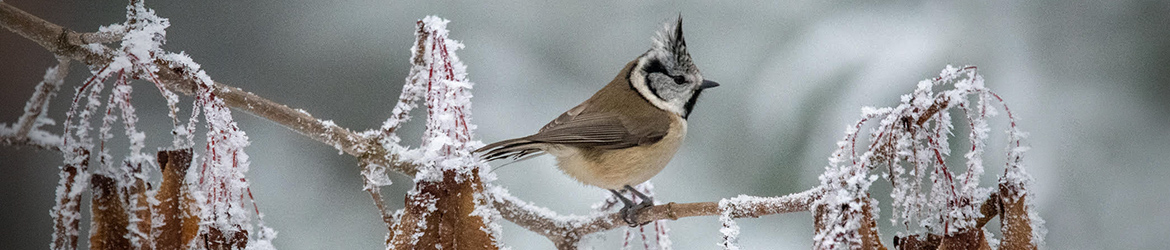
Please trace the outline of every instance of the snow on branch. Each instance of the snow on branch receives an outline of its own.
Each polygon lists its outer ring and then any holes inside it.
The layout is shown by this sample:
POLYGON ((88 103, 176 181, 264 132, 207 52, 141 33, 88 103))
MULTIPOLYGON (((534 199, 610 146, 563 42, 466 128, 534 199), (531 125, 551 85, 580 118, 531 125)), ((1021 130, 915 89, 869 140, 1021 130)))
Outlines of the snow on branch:
MULTIPOLYGON (((499 226, 494 223, 495 214, 482 194, 483 182, 494 179, 485 166, 471 151, 483 144, 472 139, 474 127, 470 122, 470 90, 473 85, 467 78, 466 68, 454 52, 464 46, 457 41, 448 38, 446 26, 449 21, 433 16, 429 16, 417 22, 416 42, 412 48, 412 68, 399 102, 392 116, 385 124, 380 134, 386 150, 418 165, 414 180, 414 188, 407 192, 403 215, 393 224, 388 243, 389 248, 404 249, 416 246, 433 246, 437 248, 449 248, 468 247, 480 249, 495 249, 502 248, 499 242, 499 226), (408 118, 407 114, 421 94, 425 99, 427 110, 426 128, 420 148, 411 150, 398 145, 394 130, 408 118)), ((367 190, 371 182, 367 174, 367 190)))
MULTIPOLYGON (((118 49, 110 50, 97 43, 80 46, 102 57, 92 63, 93 75, 77 88, 65 121, 62 145, 64 161, 53 214, 56 225, 52 247, 56 249, 72 249, 77 247, 80 194, 87 189, 91 174, 94 182, 95 203, 99 201, 108 209, 94 210, 94 225, 103 225, 94 229, 91 240, 96 244, 108 243, 102 232, 113 230, 118 237, 126 233, 136 249, 148 243, 152 229, 149 223, 149 191, 145 183, 148 178, 144 168, 154 169, 153 156, 143 153, 145 134, 136 129, 138 119, 131 103, 132 79, 145 79, 153 83, 166 99, 175 125, 175 147, 189 147, 193 145, 192 135, 199 111, 203 111, 208 130, 206 148, 200 171, 192 171, 184 182, 192 187, 186 189, 198 204, 199 228, 203 241, 188 243, 203 246, 230 246, 241 249, 248 241, 247 236, 251 226, 244 204, 244 194, 250 194, 244 174, 248 167, 248 157, 243 151, 248 138, 237 127, 223 101, 212 94, 213 82, 199 67, 183 55, 169 54, 162 50, 169 21, 156 15, 140 1, 132 1, 127 7, 126 22, 100 28, 102 34, 114 34, 122 40, 118 49), (185 77, 196 82, 198 92, 190 123, 184 128, 177 123, 177 98, 157 77, 159 57, 181 64, 185 77), (117 168, 107 148, 113 126, 120 118, 129 142, 130 153, 117 168), (96 146, 89 134, 93 127, 90 122, 100 105, 105 82, 110 76, 116 79, 109 95, 97 138, 100 143, 96 146), (95 146, 101 168, 89 170, 90 152, 94 152, 95 146), (79 109, 82 98, 87 103, 79 109), (143 223, 126 223, 130 221, 143 221, 143 223)), ((20 17, 22 12, 6 5, 0 7, 5 27, 16 30, 11 24, 34 23, 39 19, 27 16, 10 23, 12 17, 20 17)), ((261 241, 276 233, 266 228, 260 237, 261 241)), ((44 105, 37 95, 27 106, 44 105)), ((30 109, 25 116, 39 116, 39 111, 30 109)), ((119 241, 110 241, 116 246, 129 247, 119 241)), ((37 37, 25 32, 17 31, 29 38, 37 37)), ((37 93, 51 94, 52 90, 44 90, 37 93)), ((58 43, 41 43, 56 46, 63 46, 58 43)), ((55 81, 47 75, 46 82, 55 81)))
MULTIPOLYGON (((413 162, 398 161, 398 155, 388 153, 373 136, 360 135, 327 121, 318 120, 303 110, 293 109, 241 89, 214 82, 185 54, 166 53, 157 47, 165 40, 165 18, 133 19, 140 17, 154 16, 153 11, 141 7, 141 1, 133 1, 127 8, 129 20, 136 21, 102 27, 95 33, 77 33, 29 14, 6 3, 0 1, 0 25, 40 45, 54 54, 90 65, 96 70, 93 76, 78 88, 65 125, 67 132, 61 143, 67 163, 63 170, 58 202, 54 213, 58 226, 54 241, 65 247, 76 246, 77 203, 88 179, 88 165, 89 153, 93 146, 88 137, 90 117, 102 103, 98 100, 106 79, 112 75, 118 75, 118 79, 146 79, 155 84, 167 100, 174 126, 175 148, 193 146, 194 119, 185 125, 179 122, 176 93, 196 96, 199 100, 192 112, 193 119, 201 111, 208 113, 205 117, 222 117, 226 107, 233 107, 275 122, 316 140, 331 145, 348 154, 361 158, 363 163, 376 164, 406 175, 414 175, 417 167, 413 162), (122 41, 122 48, 112 49, 100 43, 122 41), (79 111, 78 104, 81 99, 89 100, 89 105, 79 111)), ((217 142, 209 146, 225 157, 206 157, 218 161, 232 159, 232 166, 239 167, 244 155, 230 149, 220 152, 219 146, 239 147, 244 138, 233 123, 216 121, 209 124, 211 138, 217 142)), ((268 229, 261 229, 261 237, 276 235, 268 229)), ((117 105, 126 99, 110 97, 110 102, 117 105)), ((103 122, 108 124, 116 121, 117 116, 108 116, 103 122)), ((124 115, 128 109, 109 109, 110 112, 121 110, 124 115)))
MULTIPOLYGON (((584 237, 590 234, 628 226, 619 213, 600 213, 588 215, 563 215, 512 196, 504 187, 486 184, 486 190, 496 207, 504 218, 524 228, 547 237, 561 248, 576 249, 575 244, 584 237)), ((681 218, 701 216, 719 216, 727 213, 729 218, 757 217, 774 214, 808 211, 811 203, 823 195, 823 190, 818 187, 801 192, 777 197, 757 197, 744 195, 715 202, 677 203, 672 202, 647 208, 638 214, 638 224, 661 220, 676 220, 681 218)))
POLYGON ((54 125, 56 122, 46 116, 45 112, 51 99, 56 95, 57 91, 63 83, 68 71, 71 60, 66 58, 59 58, 59 64, 46 70, 43 80, 35 86, 35 91, 25 105, 24 112, 11 127, 0 123, 0 142, 11 145, 28 145, 44 149, 59 151, 62 143, 61 137, 38 128, 47 125, 54 125))
MULTIPOLYGON (((364 159, 410 177, 414 175, 416 166, 411 163, 395 160, 397 157, 381 157, 389 155, 375 140, 328 122, 317 119, 307 112, 289 107, 244 90, 213 81, 212 93, 217 97, 223 99, 227 106, 250 113, 279 124, 308 137, 335 147, 347 154, 364 159)), ((94 33, 78 33, 42 19, 3 2, 0 2, 0 26, 39 44, 49 52, 81 62, 87 65, 108 65, 114 58, 114 50, 101 44, 119 40, 126 32, 108 27, 94 33)), ((199 85, 194 79, 186 77, 186 68, 166 58, 151 58, 158 66, 156 83, 161 85, 163 89, 187 95, 195 95, 199 85)))
MULTIPOLYGON (((880 176, 892 183, 894 217, 890 220, 905 227, 897 236, 906 240, 908 234, 940 235, 958 241, 987 244, 981 227, 989 213, 983 210, 985 201, 1000 202, 992 197, 1004 197, 1003 190, 996 196, 993 189, 978 186, 980 177, 984 173, 982 160, 989 131, 987 119, 997 114, 991 101, 1004 101, 984 86, 982 77, 973 66, 958 68, 948 66, 938 77, 920 82, 912 94, 902 95, 900 106, 883 108, 862 108, 862 118, 855 124, 848 126, 820 179, 827 195, 815 202, 818 232, 813 239, 817 249, 856 248, 869 248, 868 235, 877 233, 872 226, 877 213, 875 200, 869 197, 868 189, 880 175, 871 175, 871 170, 886 170, 880 176), (965 162, 960 172, 955 164, 948 165, 946 160, 951 153, 948 138, 953 132, 951 109, 963 112, 970 130, 968 137, 971 146, 964 155, 965 162), (858 138, 865 123, 877 120, 878 124, 868 132, 869 143, 862 142, 863 151, 858 151, 858 138), (933 87, 947 85, 954 87, 935 93, 933 87), (923 191, 924 180, 929 180, 928 193, 923 191)), ((1027 149, 1020 145, 1020 137, 1015 118, 1004 103, 1011 124, 1009 130, 1009 162, 1001 181, 1001 189, 1026 190, 1030 178, 1019 165, 1021 152, 1027 149)), ((1018 246, 1032 248, 1042 243, 1042 220, 1030 209, 1029 246, 1018 246)), ((1005 219, 1012 216, 1000 214, 1005 219)))

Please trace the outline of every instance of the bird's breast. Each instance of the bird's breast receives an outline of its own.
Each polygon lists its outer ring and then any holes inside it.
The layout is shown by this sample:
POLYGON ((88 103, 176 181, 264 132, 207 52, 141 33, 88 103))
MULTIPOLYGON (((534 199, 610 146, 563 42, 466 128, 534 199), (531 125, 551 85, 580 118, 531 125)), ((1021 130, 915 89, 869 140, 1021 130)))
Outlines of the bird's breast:
POLYGON ((685 138, 687 130, 686 120, 674 115, 668 131, 662 139, 655 143, 620 149, 581 148, 568 146, 554 146, 547 151, 557 158, 559 168, 567 174, 585 184, 608 189, 619 190, 625 185, 636 185, 646 181, 661 171, 671 160, 685 138))

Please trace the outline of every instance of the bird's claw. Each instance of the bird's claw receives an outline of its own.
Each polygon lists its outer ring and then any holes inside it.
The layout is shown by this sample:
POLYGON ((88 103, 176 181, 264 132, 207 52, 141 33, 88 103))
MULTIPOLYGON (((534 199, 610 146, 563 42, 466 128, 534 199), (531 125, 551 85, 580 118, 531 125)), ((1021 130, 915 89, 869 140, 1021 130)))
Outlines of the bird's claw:
POLYGON ((632 206, 628 206, 624 207, 619 211, 622 217, 623 221, 627 223, 631 227, 635 227, 647 224, 651 221, 639 223, 637 218, 639 213, 653 205, 647 202, 643 202, 632 206))

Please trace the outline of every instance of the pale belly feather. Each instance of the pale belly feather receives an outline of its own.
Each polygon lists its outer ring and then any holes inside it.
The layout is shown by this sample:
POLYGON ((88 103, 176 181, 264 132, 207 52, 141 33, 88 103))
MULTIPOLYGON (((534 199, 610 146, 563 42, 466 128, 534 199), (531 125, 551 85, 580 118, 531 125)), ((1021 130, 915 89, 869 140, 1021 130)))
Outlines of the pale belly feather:
POLYGON ((660 172, 669 162, 677 151, 685 137, 687 128, 686 121, 680 118, 676 117, 665 137, 655 144, 612 150, 605 150, 588 154, 583 150, 575 147, 561 146, 554 146, 546 150, 557 158, 559 168, 570 176, 585 184, 613 190, 619 190, 626 185, 636 185, 646 181, 660 172))

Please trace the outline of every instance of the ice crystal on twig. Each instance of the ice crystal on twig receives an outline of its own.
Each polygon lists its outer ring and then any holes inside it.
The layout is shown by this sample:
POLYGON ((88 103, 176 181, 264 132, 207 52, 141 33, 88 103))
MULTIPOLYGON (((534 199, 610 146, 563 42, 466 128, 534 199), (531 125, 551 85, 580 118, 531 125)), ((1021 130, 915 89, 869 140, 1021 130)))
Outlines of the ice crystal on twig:
MULTIPOLYGON (((76 245, 76 223, 74 217, 80 192, 84 190, 89 171, 100 171, 118 186, 113 192, 124 193, 121 203, 129 205, 127 212, 134 216, 149 209, 145 205, 152 202, 138 193, 154 193, 145 189, 148 177, 143 170, 156 169, 153 156, 142 152, 145 147, 145 133, 138 131, 136 126, 138 119, 131 101, 132 79, 144 79, 153 83, 166 99, 172 121, 175 125, 174 147, 190 147, 194 145, 193 131, 200 111, 208 127, 206 150, 199 171, 190 171, 187 183, 192 186, 183 190, 191 191, 194 200, 199 204, 200 234, 223 238, 222 245, 243 247, 251 227, 248 210, 243 208, 246 196, 251 197, 244 174, 248 167, 248 158, 243 149, 248 143, 247 138, 232 119, 230 111, 221 98, 215 97, 216 85, 187 55, 168 53, 161 49, 170 22, 144 6, 142 1, 133 1, 127 7, 127 22, 103 27, 100 32, 121 34, 120 48, 113 51, 109 63, 95 68, 91 77, 78 88, 66 116, 63 149, 65 160, 57 204, 53 213, 58 225, 53 248, 70 248, 76 245), (196 98, 191 121, 185 126, 179 126, 176 106, 178 99, 155 74, 159 70, 158 61, 169 63, 185 78, 195 82, 196 98), (106 80, 115 76, 97 138, 100 142, 97 154, 101 169, 88 170, 89 153, 95 146, 88 132, 94 127, 89 123, 101 103, 100 98, 106 80), (112 128, 120 118, 129 146, 129 155, 116 167, 107 147, 113 137, 112 128), (83 96, 87 101, 83 109, 78 107, 83 96)), ((137 223, 128 224, 133 244, 143 244, 141 238, 148 238, 151 228, 139 228, 137 223)), ((270 241, 276 234, 271 229, 265 227, 257 233, 259 242, 270 241)), ((195 245, 214 244, 217 239, 202 238, 206 241, 195 245)), ((152 220, 148 218, 134 217, 134 221, 152 220)), ((102 47, 99 43, 90 46, 102 47)))
MULTIPOLYGON (((481 244, 502 248, 497 240, 500 226, 493 221, 498 215, 488 197, 482 194, 482 182, 494 179, 484 164, 471 152, 484 144, 471 138, 475 127, 470 120, 472 83, 467 78, 466 68, 454 52, 464 46, 457 41, 448 38, 447 21, 430 15, 418 22, 417 39, 412 49, 412 67, 401 97, 392 114, 382 128, 380 141, 385 149, 401 161, 411 162, 418 166, 414 178, 415 187, 407 193, 407 203, 403 215, 392 227, 390 247, 432 243, 437 247, 462 244, 481 244), (397 144, 398 138, 394 133, 409 117, 407 113, 416 106, 413 102, 420 98, 424 99, 427 111, 426 128, 419 148, 410 150, 397 144), (467 228, 456 229, 463 238, 451 240, 434 240, 440 231, 430 228, 461 224, 467 228), (438 220, 449 217, 453 213, 459 214, 453 220, 438 220), (471 211, 463 210, 466 205, 471 205, 471 211)), ((376 184, 376 177, 367 175, 367 191, 376 184)), ((379 172, 366 169, 363 174, 379 172)))
MULTIPOLYGON (((879 176, 869 174, 873 170, 887 170, 883 175, 895 186, 892 191, 894 216, 891 221, 904 227, 910 233, 923 232, 936 235, 953 235, 978 229, 976 221, 984 216, 980 208, 993 189, 978 186, 984 172, 982 160, 990 130, 987 119, 996 115, 992 101, 1004 102, 984 86, 982 77, 973 66, 958 68, 947 66, 938 77, 920 82, 912 94, 902 96, 900 105, 890 108, 862 108, 862 120, 846 128, 845 136, 830 159, 825 173, 820 176, 821 183, 828 191, 825 197, 816 202, 819 229, 813 241, 817 248, 856 248, 862 246, 866 233, 863 228, 873 223, 863 218, 877 218, 876 201, 868 197, 867 189, 879 176), (956 170, 955 164, 947 165, 947 159, 951 153, 949 138, 954 128, 950 110, 962 111, 970 132, 967 137, 971 144, 964 155, 963 171, 956 170), (881 121, 869 132, 869 142, 862 141, 860 155, 857 141, 864 124, 875 120, 881 121), (928 194, 924 192, 923 182, 926 178, 930 181, 928 194), (953 88, 935 92, 934 87, 947 85, 953 88)), ((1013 164, 1019 163, 1018 152, 1022 151, 1015 123, 1015 118, 1011 116, 1009 134, 1009 161, 1005 176, 1012 176, 1013 164)))

